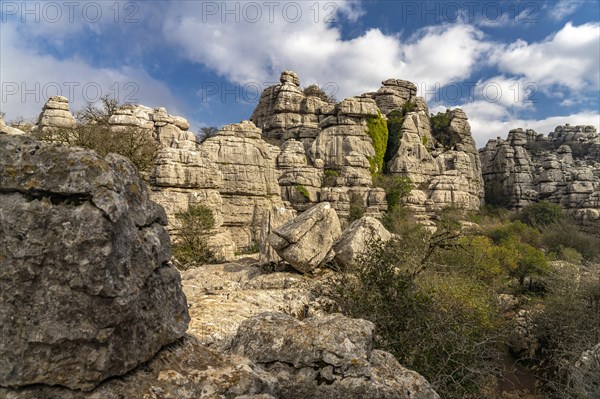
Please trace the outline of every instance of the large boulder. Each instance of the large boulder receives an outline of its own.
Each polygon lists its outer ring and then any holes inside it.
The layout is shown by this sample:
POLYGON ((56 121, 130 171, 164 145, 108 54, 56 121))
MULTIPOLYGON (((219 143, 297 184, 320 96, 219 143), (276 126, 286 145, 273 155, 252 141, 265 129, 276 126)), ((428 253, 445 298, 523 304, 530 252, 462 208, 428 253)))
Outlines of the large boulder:
POLYGON ((220 353, 214 349, 208 348, 198 339, 189 334, 175 343, 160 351, 151 361, 122 377, 111 378, 103 382, 91 392, 84 392, 57 386, 34 385, 18 389, 0 388, 0 398, 7 399, 111 399, 115 398, 144 399, 277 399, 269 394, 274 383, 274 377, 253 364, 249 359, 220 353))
POLYGON ((334 314, 319 318, 311 318, 300 321, 288 315, 280 313, 262 313, 242 323, 233 341, 231 352, 236 355, 245 356, 271 373, 276 379, 274 396, 289 399, 334 399, 338 398, 403 399, 435 399, 440 398, 426 380, 416 372, 405 369, 388 353, 373 349, 374 324, 365 320, 347 318, 340 314, 334 314))
POLYGON ((361 255, 368 251, 368 247, 369 243, 376 241, 386 242, 390 240, 392 236, 385 228, 381 222, 373 217, 366 216, 355 221, 348 226, 340 238, 333 247, 335 254, 334 260, 341 268, 350 268, 356 265, 358 259, 361 255))
POLYGON ((341 228, 339 219, 334 209, 326 202, 322 202, 309 209, 291 221, 274 230, 268 237, 268 241, 275 250, 278 255, 300 272, 307 273, 318 267, 326 258, 333 244, 341 234, 341 228))
POLYGON ((93 152, 79 148, 38 142, 25 136, 0 136, 0 386, 19 387, 34 384, 59 385, 75 389, 90 390, 107 378, 123 374, 152 358, 161 347, 183 336, 189 323, 189 316, 178 273, 169 262, 171 253, 164 209, 149 199, 147 190, 133 164, 123 157, 111 154, 103 158, 93 152))

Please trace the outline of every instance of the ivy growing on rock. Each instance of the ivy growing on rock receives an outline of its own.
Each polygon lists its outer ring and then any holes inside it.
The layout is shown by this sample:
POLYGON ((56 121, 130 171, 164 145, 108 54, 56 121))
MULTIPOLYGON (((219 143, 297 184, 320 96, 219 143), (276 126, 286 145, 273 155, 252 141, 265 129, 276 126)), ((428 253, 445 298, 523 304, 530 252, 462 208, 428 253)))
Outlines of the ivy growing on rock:
POLYGON ((369 159, 371 166, 370 170, 372 175, 380 174, 383 170, 384 159, 386 152, 388 141, 388 129, 387 122, 379 112, 378 117, 371 117, 367 119, 368 133, 372 140, 375 151, 375 156, 371 159, 369 159))

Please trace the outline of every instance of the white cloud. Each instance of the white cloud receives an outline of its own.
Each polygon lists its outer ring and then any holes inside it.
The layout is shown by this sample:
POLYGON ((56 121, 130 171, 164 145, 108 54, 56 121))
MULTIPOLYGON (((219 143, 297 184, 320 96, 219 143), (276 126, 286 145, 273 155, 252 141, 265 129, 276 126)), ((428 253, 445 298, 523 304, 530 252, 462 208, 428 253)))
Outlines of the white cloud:
MULTIPOLYGON (((441 84, 468 77, 489 45, 483 41, 483 34, 472 26, 464 24, 453 24, 424 28, 411 37, 403 38, 399 35, 387 35, 376 29, 370 29, 360 36, 350 39, 344 39, 335 24, 329 24, 323 21, 325 14, 323 8, 317 19, 313 2, 298 2, 280 3, 271 21, 263 11, 263 17, 255 22, 249 22, 242 8, 239 13, 242 17, 238 23, 231 21, 232 16, 222 15, 222 10, 210 10, 217 15, 207 16, 205 6, 195 2, 185 3, 183 8, 169 9, 165 18, 164 33, 173 45, 181 48, 185 57, 208 67, 233 82, 275 82, 281 70, 292 69, 299 73, 303 84, 335 82, 341 89, 337 96, 341 98, 378 88, 381 80, 393 77, 406 79, 432 87, 437 81, 441 84), (287 17, 282 11, 287 4, 301 5, 301 19, 289 24, 290 15, 298 15, 288 10, 287 17)), ((338 1, 338 18, 356 18, 358 14, 345 11, 350 3, 338 1)), ((330 2, 320 2, 319 6, 324 7, 330 2)))
POLYGON ((574 13, 582 4, 582 1, 568 0, 561 0, 557 2, 553 2, 548 5, 549 15, 554 19, 559 21, 574 13))
POLYGON ((78 57, 60 59, 51 55, 41 53, 28 44, 31 38, 27 36, 13 23, 4 23, 2 27, 2 34, 0 38, 0 81, 2 85, 0 107, 8 120, 20 117, 36 119, 48 97, 57 94, 67 96, 71 101, 70 107, 72 111, 79 109, 89 101, 96 101, 102 94, 109 94, 123 102, 137 102, 150 106, 164 106, 173 114, 181 113, 183 109, 173 94, 165 84, 154 79, 142 69, 125 66, 114 68, 102 68, 92 65, 78 57))
POLYGON ((491 61, 503 72, 521 76, 529 82, 533 82, 543 89, 548 90, 554 85, 572 90, 593 89, 597 91, 600 87, 600 76, 597 69, 600 64, 600 23, 592 23, 576 26, 569 22, 562 29, 541 42, 529 43, 519 40, 507 46, 503 46, 492 53, 491 61))

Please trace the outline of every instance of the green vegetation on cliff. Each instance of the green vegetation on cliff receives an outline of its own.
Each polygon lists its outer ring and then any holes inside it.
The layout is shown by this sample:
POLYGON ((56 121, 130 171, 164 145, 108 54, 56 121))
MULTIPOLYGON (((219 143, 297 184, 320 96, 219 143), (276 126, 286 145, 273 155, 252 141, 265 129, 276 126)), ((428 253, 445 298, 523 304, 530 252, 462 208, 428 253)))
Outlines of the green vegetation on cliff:
POLYGON ((384 159, 386 152, 388 141, 388 129, 387 122, 380 113, 377 117, 371 117, 367 119, 368 133, 372 140, 375 152, 375 156, 369 160, 371 164, 370 170, 372 175, 375 175, 383 171, 384 159))

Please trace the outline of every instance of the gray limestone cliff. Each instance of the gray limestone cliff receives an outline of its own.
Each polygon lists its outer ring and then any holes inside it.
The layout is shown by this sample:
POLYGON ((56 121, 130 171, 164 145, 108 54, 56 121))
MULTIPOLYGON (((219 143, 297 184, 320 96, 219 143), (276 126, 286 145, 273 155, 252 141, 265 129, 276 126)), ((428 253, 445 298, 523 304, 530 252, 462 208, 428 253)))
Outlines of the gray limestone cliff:
POLYGON ((459 109, 447 112, 448 125, 440 132, 434 131, 430 125, 430 114, 425 100, 417 95, 417 87, 411 82, 395 79, 385 80, 378 91, 348 98, 338 103, 332 103, 301 89, 300 80, 293 71, 282 72, 280 84, 266 88, 250 120, 263 130, 264 139, 282 146, 283 150, 278 161, 278 168, 283 172, 279 179, 283 199, 290 202, 296 210, 303 211, 319 202, 330 202, 343 221, 347 220, 351 203, 359 203, 368 215, 377 216, 386 210, 385 193, 373 185, 371 162, 376 154, 367 123, 381 114, 385 118, 394 112, 402 112, 402 127, 396 142, 388 141, 387 146, 393 146, 390 158, 385 166, 388 173, 408 177, 416 185, 408 200, 409 207, 425 220, 438 210, 448 206, 455 206, 470 210, 477 210, 483 201, 483 184, 479 157, 465 113, 459 109))
POLYGON ((514 129, 510 131, 506 140, 499 138, 488 142, 480 152, 485 186, 486 202, 519 209, 530 203, 543 200, 559 204, 578 218, 594 220, 600 218, 600 136, 594 126, 575 126, 565 125, 556 127, 555 131, 546 136, 532 130, 514 129))

